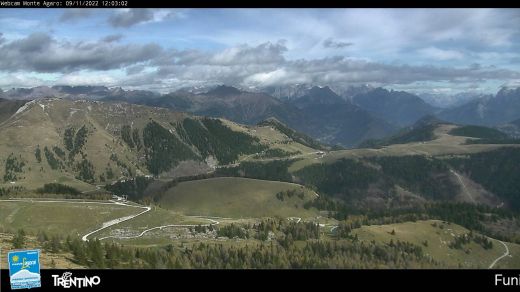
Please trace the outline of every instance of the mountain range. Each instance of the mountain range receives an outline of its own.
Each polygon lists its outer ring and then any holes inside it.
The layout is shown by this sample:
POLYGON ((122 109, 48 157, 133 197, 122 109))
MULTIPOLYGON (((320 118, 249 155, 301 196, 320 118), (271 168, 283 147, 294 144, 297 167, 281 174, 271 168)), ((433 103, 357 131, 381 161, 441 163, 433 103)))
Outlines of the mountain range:
POLYGON ((400 127, 409 126, 425 115, 433 114, 437 109, 423 101, 422 99, 417 96, 407 92, 399 91, 387 90, 383 88, 377 88, 369 92, 356 95, 352 98, 354 103, 364 109, 400 127))
POLYGON ((477 92, 468 91, 466 92, 461 92, 453 94, 448 93, 424 92, 416 94, 427 103, 435 107, 442 109, 446 109, 456 107, 465 104, 469 102, 486 96, 487 95, 477 92))
MULTIPOLYGON (((283 125, 266 124, 257 126, 246 126, 222 119, 195 116, 167 109, 124 103, 48 98, 29 101, 16 109, 16 104, 11 104, 11 115, 0 122, 0 147, 1 161, 6 165, 0 171, 0 180, 7 185, 11 183, 33 189, 49 182, 65 183, 81 189, 84 183, 95 184, 108 182, 124 177, 132 177, 142 175, 174 177, 180 173, 187 175, 205 173, 212 168, 235 163, 242 155, 260 155, 266 152, 272 157, 287 156, 315 151, 313 147, 325 149, 323 145, 300 133, 283 129, 283 125)), ((2 106, 7 101, 0 101, 2 106)))
POLYGON ((442 119, 453 122, 463 124, 469 124, 489 126, 497 126, 520 118, 520 88, 515 89, 502 87, 495 96, 485 96, 456 107, 442 111, 437 115, 442 119))
POLYGON ((222 85, 206 89, 184 89, 169 93, 163 94, 142 90, 125 90, 119 87, 109 88, 102 86, 62 86, 26 88, 14 88, 0 93, 0 98, 7 100, 29 100, 48 97, 57 97, 75 100, 79 99, 98 100, 109 102, 121 102, 166 108, 202 116, 219 117, 247 125, 254 125, 269 118, 274 118, 292 128, 324 143, 346 147, 355 147, 363 141, 370 139, 380 139, 397 133, 400 129, 409 127, 424 116, 433 115, 448 122, 499 127, 520 118, 520 89, 503 88, 494 96, 480 96, 473 98, 467 98, 468 102, 447 108, 441 108, 428 103, 422 98, 408 92, 376 88, 366 85, 334 90, 327 86, 312 86, 304 84, 290 86, 270 87, 248 91, 230 86, 222 85))
POLYGON ((304 95, 298 98, 283 101, 265 93, 243 91, 233 87, 221 85, 205 93, 197 94, 185 91, 179 91, 153 98, 110 96, 102 100, 109 101, 123 101, 151 106, 163 107, 195 114, 214 117, 222 117, 240 123, 252 125, 272 117, 293 128, 327 144, 336 144, 351 147, 366 139, 384 137, 397 129, 383 120, 373 116, 368 112, 339 96, 328 87, 314 87, 304 91, 304 95))

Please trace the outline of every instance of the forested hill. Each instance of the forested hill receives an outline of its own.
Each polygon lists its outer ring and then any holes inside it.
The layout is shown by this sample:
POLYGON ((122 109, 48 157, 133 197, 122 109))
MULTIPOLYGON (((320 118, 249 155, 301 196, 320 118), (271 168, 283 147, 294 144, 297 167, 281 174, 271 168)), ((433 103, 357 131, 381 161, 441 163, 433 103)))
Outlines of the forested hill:
POLYGON ((397 133, 388 137, 381 139, 372 139, 366 140, 359 145, 360 148, 378 147, 390 145, 395 144, 403 144, 415 142, 422 142, 434 140, 436 138, 434 132, 437 127, 442 124, 449 124, 449 123, 442 121, 431 115, 426 115, 417 121, 414 125, 404 128, 397 133))
POLYGON ((165 109, 122 103, 106 103, 95 101, 52 99, 42 99, 29 102, 17 111, 13 112, 0 127, 0 178, 0 185, 15 185, 33 189, 41 187, 46 183, 56 180, 82 189, 91 184, 104 184, 118 179, 134 177, 140 175, 163 176, 190 175, 206 172, 217 166, 235 163, 244 155, 258 155, 267 151, 271 154, 299 153, 312 150, 277 129, 270 130, 268 135, 257 135, 256 128, 260 133, 263 127, 247 127, 221 119, 197 117, 165 109))
POLYGON ((303 133, 298 132, 290 128, 275 118, 269 118, 257 124, 260 126, 269 126, 283 133, 295 141, 304 145, 315 149, 326 150, 332 147, 325 145, 303 133))

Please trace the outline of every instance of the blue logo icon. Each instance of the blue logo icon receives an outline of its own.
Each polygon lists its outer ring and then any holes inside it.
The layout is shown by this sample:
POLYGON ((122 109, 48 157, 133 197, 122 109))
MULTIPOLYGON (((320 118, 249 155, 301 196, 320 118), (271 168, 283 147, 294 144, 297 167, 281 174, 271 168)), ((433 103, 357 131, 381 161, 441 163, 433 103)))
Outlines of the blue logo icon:
POLYGON ((9 270, 11 289, 27 289, 32 288, 41 287, 40 267, 39 258, 40 250, 26 250, 24 251, 14 251, 8 253, 9 270))

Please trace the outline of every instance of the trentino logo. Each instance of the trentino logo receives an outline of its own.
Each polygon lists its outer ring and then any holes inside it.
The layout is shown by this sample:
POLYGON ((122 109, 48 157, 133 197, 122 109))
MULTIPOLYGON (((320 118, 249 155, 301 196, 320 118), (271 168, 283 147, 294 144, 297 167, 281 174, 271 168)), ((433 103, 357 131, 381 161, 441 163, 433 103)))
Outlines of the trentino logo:
POLYGON ((82 277, 72 277, 72 272, 66 272, 61 275, 52 275, 54 282, 54 286, 57 287, 69 288, 73 287, 77 288, 90 287, 97 285, 99 285, 101 281, 99 276, 87 277, 88 276, 82 277))
POLYGON ((32 288, 41 287, 41 282, 39 258, 40 250, 26 250, 24 251, 14 251, 8 253, 9 271, 11 288, 12 290, 19 289, 27 289, 32 288))

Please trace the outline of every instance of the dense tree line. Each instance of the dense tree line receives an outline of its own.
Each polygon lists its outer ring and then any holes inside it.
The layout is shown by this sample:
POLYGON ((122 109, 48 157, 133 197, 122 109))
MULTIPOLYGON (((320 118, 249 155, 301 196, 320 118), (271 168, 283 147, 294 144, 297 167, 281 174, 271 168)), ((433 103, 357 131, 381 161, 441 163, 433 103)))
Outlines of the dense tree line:
POLYGON ((455 158, 447 159, 448 162, 459 171, 468 175, 471 179, 480 184, 486 189, 508 202, 511 208, 515 210, 520 210, 520 149, 516 148, 503 148, 495 150, 466 155, 466 158, 455 158))
POLYGON ((199 268, 225 269, 234 268, 289 268, 293 269, 312 268, 399 268, 422 267, 437 267, 436 263, 423 253, 420 246, 398 241, 390 244, 383 244, 346 241, 308 241, 302 245, 290 244, 286 246, 272 242, 241 245, 232 245, 201 243, 188 247, 170 245, 163 248, 134 248, 107 243, 103 244, 96 240, 92 240, 86 243, 79 240, 73 240, 68 248, 72 251, 74 258, 78 263, 94 268, 199 268))
POLYGON ((274 158, 278 158, 289 157, 295 155, 302 154, 302 152, 300 151, 287 151, 282 149, 276 148, 271 148, 254 155, 253 158, 257 159, 274 158))
MULTIPOLYGON (((493 248, 493 244, 491 240, 484 236, 479 235, 472 233, 474 232, 470 232, 465 234, 455 236, 455 237, 448 245, 449 248, 456 249, 462 249, 468 244, 472 242, 474 242, 478 244, 483 248, 487 250, 493 248)), ((469 250, 466 251, 469 252, 469 250)))
POLYGON ((202 174, 191 176, 178 177, 165 182, 143 176, 139 176, 132 178, 105 185, 106 190, 120 196, 124 195, 128 196, 128 199, 139 202, 148 202, 152 199, 156 203, 160 201, 162 197, 169 189, 174 187, 181 182, 206 179, 215 177, 215 173, 209 173, 205 174, 202 174), (150 184, 154 183, 154 187, 153 191, 145 192, 150 184))
MULTIPOLYGON (((197 149, 202 157, 202 158, 206 158, 210 155, 216 155, 215 150, 212 148, 217 147, 218 140, 212 135, 208 131, 199 120, 189 119, 191 118, 186 118, 180 123, 176 125, 176 130, 179 135, 186 143, 194 145, 197 149)), ((217 157, 218 160, 224 162, 224 157, 219 153, 217 157)))
POLYGON ((88 130, 87 128, 84 124, 76 133, 74 138, 74 142, 73 147, 70 153, 69 152, 69 157, 73 157, 78 153, 80 152, 87 140, 88 130))
POLYGON ((317 141, 310 137, 302 133, 300 133, 290 128, 278 121, 273 119, 268 119, 257 124, 260 126, 269 126, 274 128, 288 137, 294 141, 314 149, 322 150, 326 150, 326 147, 317 141))
POLYGON ((80 194, 80 191, 72 187, 65 185, 57 183, 47 183, 49 184, 44 184, 44 186, 42 187, 37 189, 36 192, 42 194, 65 194, 76 195, 80 194))
POLYGON ((65 147, 68 151, 72 151, 74 147, 74 141, 75 129, 72 127, 68 127, 70 128, 65 129, 64 134, 64 143, 65 147))
POLYGON ((497 140, 506 139, 510 136, 496 129, 486 127, 482 126, 471 125, 467 125, 452 129, 449 134, 458 136, 478 138, 484 139, 497 140))
POLYGON ((89 134, 87 127, 84 125, 76 132, 74 127, 65 128, 64 133, 63 140, 65 147, 65 149, 69 151, 69 160, 73 160, 75 155, 79 153, 83 147, 87 140, 88 132, 89 134))
POLYGON ((405 242, 393 241, 387 244, 373 242, 363 242, 356 240, 320 240, 314 223, 285 223, 268 220, 254 226, 254 228, 269 231, 277 230, 283 232, 278 240, 260 241, 250 241, 245 244, 235 245, 212 243, 196 243, 188 246, 183 243, 173 244, 161 247, 142 248, 122 245, 108 242, 103 243, 96 239, 84 242, 78 238, 68 237, 64 239, 58 236, 50 236, 40 232, 37 236, 38 240, 45 250, 49 252, 71 252, 75 263, 91 268, 219 268, 225 269, 234 268, 380 268, 438 267, 440 265, 424 254, 420 246, 405 242))
POLYGON ((476 235, 472 233, 471 232, 473 241, 481 246, 485 249, 492 249, 493 247, 493 243, 488 237, 479 235, 476 235))
POLYGON ((345 198, 350 198, 360 196, 368 188, 370 184, 378 183, 382 177, 377 169, 367 166, 361 162, 350 159, 342 159, 330 164, 314 164, 297 171, 295 175, 306 184, 315 186, 320 192, 333 196, 339 196, 345 198))
POLYGON ((135 128, 134 128, 132 132, 132 139, 134 143, 137 150, 138 151, 140 151, 142 148, 142 143, 140 138, 139 129, 135 128))
POLYGON ((260 179, 278 181, 285 181, 292 182, 292 176, 288 171, 288 167, 296 160, 274 160, 267 162, 251 162, 247 161, 241 162, 239 166, 234 167, 218 168, 215 173, 220 176, 228 176, 243 177, 260 179))
POLYGON ((451 178, 447 164, 443 161, 436 159, 432 159, 421 156, 404 156, 400 157, 381 157, 369 158, 365 160, 341 159, 332 163, 312 164, 294 172, 295 178, 288 172, 288 167, 296 160, 277 160, 266 162, 243 162, 238 166, 217 169, 216 173, 220 176, 235 176, 270 180, 287 181, 295 181, 313 187, 321 193, 349 201, 355 199, 363 199, 369 187, 376 188, 383 193, 389 194, 393 192, 395 185, 400 185, 428 199, 437 200, 449 200, 459 193, 459 187, 451 178))
POLYGON ((520 144, 520 139, 513 138, 502 132, 496 129, 480 126, 467 125, 469 126, 464 126, 451 130, 449 134, 460 136, 478 138, 480 139, 468 139, 465 144, 520 144))
POLYGON ((445 163, 436 159, 430 159, 423 156, 416 155, 412 156, 405 156, 397 157, 393 156, 375 157, 368 160, 374 162, 381 166, 383 172, 386 177, 390 178, 393 184, 398 184, 403 186, 414 192, 418 193, 429 199, 438 200, 445 200, 452 199, 459 191, 459 186, 450 179, 449 169, 445 163))
POLYGON ((25 163, 20 154, 18 157, 13 154, 15 153, 11 153, 6 160, 5 165, 5 170, 3 178, 4 182, 16 181, 16 180, 20 179, 19 174, 24 172, 23 168, 25 167, 25 163))
POLYGON ((430 141, 435 139, 434 131, 438 125, 433 124, 415 128, 406 129, 388 138, 382 139, 369 139, 362 142, 359 146, 359 148, 376 148, 389 145, 398 144, 403 144, 415 142, 430 141))
POLYGON ((265 241, 269 239, 269 235, 274 233, 279 227, 281 222, 276 222, 276 220, 272 219, 266 219, 268 220, 263 220, 259 223, 255 223, 252 227, 252 229, 256 231, 256 232, 253 237, 258 240, 265 241))
POLYGON ((3 196, 7 196, 16 195, 20 193, 25 192, 25 188, 21 186, 11 186, 7 187, 0 187, 0 197, 3 196))
POLYGON ((467 203, 443 202, 432 202, 416 208, 376 210, 366 212, 367 220, 366 224, 386 224, 420 220, 435 219, 454 223, 475 231, 484 232, 486 229, 482 223, 485 222, 494 222, 500 218, 511 218, 513 214, 505 210, 493 208, 482 205, 475 205, 467 203))
MULTIPOLYGON (((47 233, 43 231, 39 231, 36 237, 38 242, 40 243, 42 248, 47 252, 52 253, 58 253, 63 250, 66 249, 64 245, 68 244, 63 242, 63 237, 57 234, 48 235, 47 233)), ((70 243, 71 239, 70 237, 67 237, 67 241, 70 243)), ((50 268, 54 268, 56 267, 52 267, 50 268)))
POLYGON ((60 159, 65 160, 66 156, 66 154, 61 148, 57 146, 53 146, 53 148, 52 148, 54 152, 60 159))
POLYGON ((221 144, 222 150, 216 150, 216 155, 220 152, 225 153, 223 164, 235 162, 240 154, 247 154, 259 152, 267 147, 261 144, 260 145, 260 140, 256 137, 251 136, 245 133, 234 131, 230 128, 224 125, 220 119, 204 118, 202 122, 206 128, 213 136, 217 137, 221 144))
POLYGON ((303 189, 291 189, 289 190, 281 191, 277 193, 275 195, 278 200, 283 201, 286 199, 284 198, 289 198, 296 197, 300 199, 303 199, 305 194, 304 193, 303 189))
POLYGON ((249 238, 249 236, 245 229, 239 225, 235 224, 231 223, 233 224, 226 225, 217 229, 217 236, 221 237, 234 238, 241 238, 246 239, 244 238, 249 238))
POLYGON ((76 169, 78 173, 75 178, 89 183, 93 183, 95 180, 95 174, 94 167, 90 161, 85 158, 76 164, 76 169))
POLYGON ((107 180, 111 180, 116 177, 115 176, 115 175, 111 167, 109 166, 107 166, 105 170, 106 178, 107 180))
POLYGON ((41 155, 41 151, 39 145, 37 145, 37 146, 34 153, 35 155, 35 157, 38 163, 41 163, 42 159, 41 155))
POLYGON ((128 125, 123 125, 121 128, 121 137, 124 142, 131 148, 134 148, 135 146, 132 136, 132 130, 130 126, 128 125))
POLYGON ((315 208, 319 210, 328 211, 328 216, 335 219, 339 220, 343 220, 349 216, 349 215, 362 213, 363 211, 356 208, 351 204, 346 203, 344 200, 334 199, 327 195, 324 194, 319 197, 313 200, 308 201, 304 203, 303 207, 306 209, 315 208))
POLYGON ((305 241, 311 239, 320 239, 320 233, 319 224, 312 222, 302 222, 298 223, 294 222, 290 222, 287 224, 283 224, 281 230, 285 237, 285 238, 289 237, 293 240, 305 241))
POLYGON ((23 229, 19 229, 12 239, 11 242, 14 249, 20 249, 25 247, 26 239, 26 234, 24 230, 23 229))
POLYGON ((305 203, 304 208, 308 209, 313 207, 319 210, 328 211, 328 216, 341 221, 348 220, 354 216, 356 216, 358 222, 356 226, 365 225, 378 225, 399 223, 406 222, 414 222, 418 220, 426 220, 435 219, 454 223, 462 226, 468 229, 476 231, 491 237, 503 240, 517 242, 515 234, 505 233, 506 232, 498 233, 486 226, 490 223, 495 223, 500 220, 520 220, 519 216, 513 211, 501 208, 494 208, 483 205, 476 205, 467 203, 447 202, 431 202, 417 207, 398 209, 371 209, 357 208, 341 200, 333 199, 323 195, 316 199, 305 203))
POLYGON ((234 131, 222 123, 219 119, 205 118, 200 120, 187 118, 180 123, 176 125, 176 129, 180 136, 186 143, 194 145, 204 159, 211 155, 216 157, 220 164, 227 164, 234 163, 241 154, 247 154, 259 152, 267 147, 259 143, 259 139, 245 133, 234 131))
MULTIPOLYGON (((449 178, 449 165, 469 174, 471 178, 496 194, 511 201, 517 199, 516 190, 520 189, 520 149, 505 149, 468 155, 471 158, 433 159, 417 156, 391 157, 379 157, 361 161, 343 159, 330 164, 313 164, 294 173, 299 181, 318 190, 321 197, 303 204, 306 209, 314 207, 320 210, 329 211, 329 216, 343 221, 348 215, 369 214, 371 222, 387 223, 429 219, 436 219, 449 221, 494 237, 513 240, 506 232, 498 234, 485 227, 484 223, 491 223, 502 218, 517 218, 509 212, 500 209, 448 202, 460 189, 449 178), (381 190, 391 192, 396 183, 437 202, 426 203, 413 207, 382 209, 369 209, 361 205, 349 204, 349 198, 356 194, 365 194, 369 186, 376 186, 381 190)), ((241 163, 238 167, 217 169, 217 175, 241 176, 264 179, 293 181, 286 168, 293 162, 280 160, 268 163, 254 162, 241 163)))
POLYGON ((206 233, 208 231, 210 232, 215 230, 215 229, 211 223, 209 226, 199 224, 199 225, 193 227, 189 227, 190 232, 201 233, 206 233))
POLYGON ((481 223, 484 221, 493 221, 500 217, 506 217, 506 214, 502 213, 498 210, 494 210, 484 206, 475 206, 470 204, 460 203, 454 203, 442 202, 444 203, 430 204, 426 205, 425 209, 425 213, 429 215, 430 217, 458 224, 472 230, 480 231, 484 231, 486 227, 481 223), (494 214, 494 216, 488 216, 485 214, 494 214))
POLYGON ((294 241, 305 241, 311 239, 320 239, 320 233, 319 224, 312 222, 300 222, 298 223, 281 219, 277 220, 271 219, 267 220, 264 220, 257 224, 244 226, 234 223, 217 228, 217 236, 231 238, 240 238, 244 239, 251 238, 255 238, 261 240, 267 240, 269 232, 276 233, 277 241, 282 246, 287 247, 293 244, 294 241))
POLYGON ((179 140, 179 138, 156 122, 154 121, 150 121, 143 130, 143 136, 146 158, 146 165, 149 171, 154 175, 158 175, 162 172, 170 170, 173 167, 180 161, 193 159, 197 159, 197 157, 190 148, 179 140))
POLYGON ((60 169, 62 166, 61 162, 54 156, 53 152, 51 152, 45 145, 44 150, 44 154, 49 165, 53 170, 60 169))
POLYGON ((153 201, 157 203, 157 202, 161 201, 162 196, 166 194, 166 191, 178 185, 179 183, 187 181, 201 180, 216 177, 215 173, 206 173, 197 175, 190 176, 186 176, 174 178, 165 183, 161 182, 159 186, 156 190, 157 191, 152 192, 149 194, 153 200, 153 201))
POLYGON ((355 229, 363 227, 361 226, 367 224, 367 220, 366 216, 352 216, 347 219, 343 220, 338 223, 337 227, 332 230, 334 234, 337 238, 349 238, 355 240, 357 240, 357 236, 352 236, 351 232, 354 228, 355 229))
POLYGON ((138 176, 134 178, 116 182, 116 183, 112 184, 105 185, 106 190, 120 196, 126 195, 130 200, 138 201, 142 199, 145 195, 144 191, 145 191, 149 184, 153 182, 153 178, 147 178, 143 176, 138 176))
POLYGON ((482 139, 468 140, 467 139, 466 144, 520 144, 520 139, 514 138, 508 138, 504 139, 482 139))
MULTIPOLYGON (((115 162, 118 167, 122 170, 123 175, 127 176, 128 177, 132 177, 133 175, 132 168, 122 161, 119 158, 115 153, 111 153, 110 160, 115 162)), ((107 168, 107 179, 111 179, 114 178, 114 175, 110 165, 107 168)))

